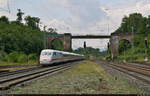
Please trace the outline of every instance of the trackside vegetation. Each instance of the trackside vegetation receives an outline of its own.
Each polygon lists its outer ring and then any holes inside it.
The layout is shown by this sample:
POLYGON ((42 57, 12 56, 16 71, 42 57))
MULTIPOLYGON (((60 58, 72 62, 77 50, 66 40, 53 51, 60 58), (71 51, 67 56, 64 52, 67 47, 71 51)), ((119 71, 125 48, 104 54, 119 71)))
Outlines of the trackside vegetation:
MULTIPOLYGON (((44 30, 44 31, 40 29, 40 18, 36 17, 29 16, 25 16, 25 18, 22 16, 26 14, 22 12, 21 9, 18 9, 17 17, 15 21, 11 21, 5 16, 1 16, 0 19, 0 66, 7 63, 9 64, 20 63, 20 64, 23 63, 37 61, 39 57, 40 52, 44 47, 44 34, 57 34, 56 31, 56 29, 50 28, 48 30, 44 30), (24 24, 23 22, 24 19, 24 24)), ((60 45, 61 42, 57 41, 55 41, 53 45, 54 47, 58 45, 60 45)), ((60 49, 61 46, 58 46, 58 49, 60 49)))
POLYGON ((134 38, 131 42, 127 40, 121 40, 119 43, 119 52, 118 56, 115 57, 115 60, 119 61, 136 62, 144 62, 146 57, 148 57, 149 58, 148 63, 150 59, 150 16, 146 17, 142 16, 142 14, 138 13, 134 13, 132 14, 128 15, 130 16, 125 16, 122 20, 121 26, 112 34, 120 34, 124 35, 129 34, 134 36, 134 38))
MULTIPOLYGON (((52 28, 44 29, 46 30, 41 30, 40 25, 40 18, 36 17, 29 16, 24 16, 25 15, 26 14, 22 12, 21 9, 18 9, 17 17, 15 21, 11 21, 5 16, 1 16, 0 19, 0 66, 3 65, 9 65, 18 63, 18 64, 30 62, 34 62, 36 64, 39 57, 39 55, 42 49, 44 49, 44 36, 48 34, 57 34, 57 29, 52 28), (24 24, 23 22, 24 20, 24 24)), ((92 54, 92 56, 97 57, 101 56, 100 50, 89 47, 86 50, 82 48, 75 50, 73 52, 81 54, 84 54, 88 59, 92 54)), ((52 42, 52 44, 51 49, 60 50, 64 50, 63 42, 58 39, 57 39, 52 42)), ((46 46, 46 48, 50 48, 50 46, 46 46)), ((105 55, 105 52, 104 53, 105 55)))
MULTIPOLYGON (((46 46, 44 46, 46 42, 44 38, 45 35, 52 34, 57 34, 57 29, 53 28, 47 28, 47 30, 44 26, 44 30, 41 30, 40 25, 41 23, 40 18, 36 17, 33 17, 29 15, 27 16, 23 16, 26 14, 20 10, 22 9, 18 9, 17 17, 16 20, 12 21, 11 21, 5 16, 1 16, 0 19, 0 66, 3 65, 5 65, 7 62, 8 66, 11 62, 11 64, 19 63, 17 64, 25 63, 31 61, 35 61, 37 62, 40 53, 42 49, 47 48, 49 48, 57 50, 62 50, 63 52, 64 48, 63 43, 58 39, 54 40, 51 45, 53 46, 47 46, 51 44, 49 44, 46 46)), ((101 53, 99 49, 95 49, 91 47, 89 47, 85 50, 84 48, 80 48, 76 50, 73 50, 73 52, 81 54, 83 54, 88 58, 90 58, 92 56, 95 58, 105 55, 106 53, 107 52, 103 52, 101 53), (103 55, 101 55, 102 53, 103 55)))
POLYGON ((98 48, 94 48, 90 47, 82 48, 81 47, 75 50, 72 51, 75 53, 82 54, 88 59, 97 59, 104 58, 108 53, 108 51, 102 51, 98 48))
POLYGON ((10 90, 8 90, 9 93, 14 94, 144 94, 145 92, 141 89, 135 86, 136 87, 131 86, 126 79, 113 77, 109 74, 99 65, 91 61, 85 61, 80 64, 76 66, 72 69, 60 74, 56 74, 55 76, 50 76, 46 78, 33 82, 33 83, 18 87, 13 88, 10 90))

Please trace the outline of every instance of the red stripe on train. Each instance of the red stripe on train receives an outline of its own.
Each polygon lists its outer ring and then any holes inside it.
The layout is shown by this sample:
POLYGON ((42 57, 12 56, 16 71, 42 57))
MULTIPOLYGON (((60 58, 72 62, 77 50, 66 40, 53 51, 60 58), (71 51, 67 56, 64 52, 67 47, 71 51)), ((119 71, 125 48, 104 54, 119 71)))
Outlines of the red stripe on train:
POLYGON ((55 58, 53 59, 51 60, 60 60, 71 59, 69 58, 55 58))
MULTIPOLYGON (((55 58, 51 60, 53 61, 54 60, 62 60, 71 59, 69 58, 55 58)), ((39 61, 42 62, 51 62, 51 61, 39 61)))
POLYGON ((52 62, 50 61, 39 61, 42 62, 52 62))

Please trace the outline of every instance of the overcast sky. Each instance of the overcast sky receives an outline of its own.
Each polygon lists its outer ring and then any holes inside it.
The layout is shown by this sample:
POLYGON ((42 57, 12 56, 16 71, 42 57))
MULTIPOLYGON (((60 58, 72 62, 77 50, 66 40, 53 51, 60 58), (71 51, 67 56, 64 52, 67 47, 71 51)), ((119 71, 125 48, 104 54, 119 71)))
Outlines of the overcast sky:
MULTIPOLYGON (((16 18, 17 8, 21 9, 25 14, 26 15, 24 16, 29 15, 37 17, 40 17, 43 25, 47 25, 49 27, 47 28, 52 27, 58 29, 58 33, 71 33, 75 35, 80 34, 91 34, 108 35, 115 31, 120 25, 122 19, 126 14, 127 16, 131 13, 138 12, 143 14, 143 16, 147 16, 150 15, 150 0, 0 0, 0 16, 4 15, 8 16, 11 20, 15 20, 16 18), (3 10, 8 10, 7 1, 9 1, 10 13, 9 12, 3 10), (109 25, 109 29, 110 31, 108 33, 108 23, 109 25)), ((93 47, 102 49, 102 50, 107 48, 107 44, 109 40, 107 40, 101 39, 103 40, 73 40, 73 48, 83 47, 83 41, 87 41, 87 46, 91 46, 93 47)))

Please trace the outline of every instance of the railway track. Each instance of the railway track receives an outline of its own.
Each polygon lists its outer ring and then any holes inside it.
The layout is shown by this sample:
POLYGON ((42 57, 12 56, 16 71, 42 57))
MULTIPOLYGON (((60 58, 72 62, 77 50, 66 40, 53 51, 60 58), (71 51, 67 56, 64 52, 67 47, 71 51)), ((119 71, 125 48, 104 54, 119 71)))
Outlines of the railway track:
POLYGON ((50 74, 54 74, 65 70, 70 69, 73 65, 77 65, 75 64, 65 64, 61 65, 53 66, 49 67, 39 68, 36 69, 36 67, 33 71, 32 69, 27 70, 17 71, 11 74, 12 73, 8 73, 2 76, 1 74, 0 81, 0 90, 6 90, 10 88, 15 85, 20 84, 20 83, 29 81, 34 79, 39 78, 46 75, 50 74))
MULTIPOLYGON (((0 69, 7 68, 12 68, 23 67, 27 67, 32 65, 25 64, 27 65, 12 65, 0 66, 0 69)), ((37 66, 38 65, 34 65, 32 66, 37 66)))
POLYGON ((136 65, 126 64, 118 64, 110 63, 106 65, 110 67, 111 67, 119 71, 129 75, 141 81, 149 86, 150 86, 150 68, 148 67, 144 67, 140 66, 142 67, 136 65))
POLYGON ((150 66, 141 65, 129 64, 131 63, 127 64, 129 63, 125 64, 123 65, 125 65, 133 67, 137 67, 141 69, 143 69, 150 70, 150 66))
POLYGON ((128 63, 131 64, 136 64, 143 65, 150 66, 150 63, 145 62, 137 63, 139 62, 136 62, 132 63, 128 63))
POLYGON ((150 70, 149 70, 150 68, 145 66, 144 64, 143 66, 140 64, 134 64, 134 65, 131 63, 126 63, 122 64, 124 63, 121 64, 112 62, 109 62, 101 60, 96 60, 97 64, 99 64, 113 76, 114 76, 116 80, 118 78, 116 77, 126 78, 130 84, 136 87, 138 86, 142 89, 149 93, 150 93, 150 70), (141 65, 141 69, 140 67, 141 65))
POLYGON ((26 69, 22 69, 14 71, 6 71, 5 73, 5 71, 0 73, 0 78, 6 76, 13 75, 14 74, 27 72, 40 69, 42 67, 37 66, 39 67, 34 67, 26 69))

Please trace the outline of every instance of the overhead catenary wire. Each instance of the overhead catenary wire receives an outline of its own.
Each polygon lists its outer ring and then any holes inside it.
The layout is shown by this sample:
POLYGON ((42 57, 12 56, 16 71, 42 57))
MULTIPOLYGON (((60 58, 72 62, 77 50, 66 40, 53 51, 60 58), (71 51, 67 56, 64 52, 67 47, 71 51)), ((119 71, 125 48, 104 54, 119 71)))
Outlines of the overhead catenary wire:
POLYGON ((10 7, 9 0, 7 0, 7 2, 8 12, 11 13, 10 7))
MULTIPOLYGON (((39 8, 43 8, 46 9, 41 11, 45 13, 44 16, 46 15, 46 19, 49 19, 50 17, 50 15, 46 12, 50 10, 43 4, 43 1, 40 1, 40 5, 41 7, 39 8)), ((37 11, 37 7, 36 9, 34 5, 34 8, 32 3, 34 2, 28 0, 28 1, 34 11, 35 8, 37 11)), ((43 21, 42 23, 44 23, 43 21)))
MULTIPOLYGON (((45 16, 44 18, 46 17, 49 21, 51 18, 50 14, 49 14, 50 12, 48 13, 48 11, 50 11, 50 9, 48 8, 48 6, 45 6, 45 4, 44 4, 45 2, 41 0, 41 2, 40 2, 40 8, 41 8, 45 10, 42 10, 42 12, 44 12, 44 16, 45 16), (45 15, 46 15, 46 16, 45 15)), ((39 6, 35 6, 35 3, 33 3, 32 1, 29 0, 26 1, 30 3, 27 3, 31 5, 31 7, 33 10, 37 10, 37 7, 39 7, 39 6)), ((7 0, 7 9, 4 9, 2 8, 2 10, 4 10, 7 11, 8 13, 12 13, 10 9, 10 3, 9 0, 7 0)), ((67 30, 69 30, 69 27, 67 27, 67 30)), ((68 7, 65 7, 65 8, 68 8, 68 7)), ((43 23, 45 23, 44 21, 43 23)), ((72 7, 71 8, 72 8, 72 7)), ((43 21, 43 20, 42 21, 43 21)))
POLYGON ((0 11, 4 11, 10 13, 11 12, 10 7, 9 0, 7 0, 6 3, 7 8, 4 8, 0 7, 0 11))
POLYGON ((10 5, 10 0, 6 0, 5 2, 5 6, 7 7, 4 7, 0 6, 0 11, 2 16, 3 14, 7 16, 7 18, 8 16, 10 20, 15 20, 16 14, 13 13, 11 8, 10 5), (7 13, 4 13, 5 12, 7 13))

